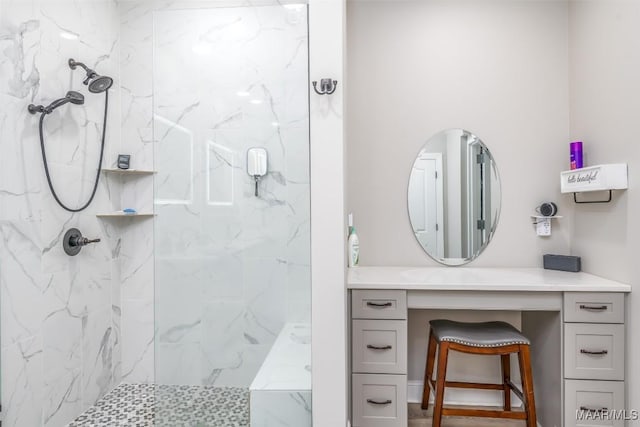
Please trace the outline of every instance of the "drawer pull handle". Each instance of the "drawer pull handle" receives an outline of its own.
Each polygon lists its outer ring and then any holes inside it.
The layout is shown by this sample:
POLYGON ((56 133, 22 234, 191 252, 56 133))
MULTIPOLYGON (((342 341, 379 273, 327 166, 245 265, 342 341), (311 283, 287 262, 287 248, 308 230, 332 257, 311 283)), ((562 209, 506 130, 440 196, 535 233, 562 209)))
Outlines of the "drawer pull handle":
POLYGON ((608 408, 591 408, 583 406, 580 406, 580 411, 582 411, 592 413, 598 413, 607 412, 609 411, 608 408))
POLYGON ((367 402, 371 404, 378 405, 387 405, 392 404, 392 400, 379 401, 377 400, 371 399, 367 399, 367 402))
POLYGON ((387 307, 391 307, 392 305, 392 303, 391 302, 379 303, 369 301, 365 304, 367 304, 367 306, 381 308, 387 307))
POLYGON ((596 355, 604 355, 608 354, 608 351, 606 350, 597 351, 593 351, 582 349, 580 351, 581 354, 596 355))
POLYGON ((369 344, 366 346, 368 349, 379 350, 388 350, 392 349, 392 347, 391 345, 379 346, 369 344))
POLYGON ((579 308, 583 310, 596 311, 603 311, 607 310, 608 307, 606 305, 596 306, 584 305, 580 305, 579 308))

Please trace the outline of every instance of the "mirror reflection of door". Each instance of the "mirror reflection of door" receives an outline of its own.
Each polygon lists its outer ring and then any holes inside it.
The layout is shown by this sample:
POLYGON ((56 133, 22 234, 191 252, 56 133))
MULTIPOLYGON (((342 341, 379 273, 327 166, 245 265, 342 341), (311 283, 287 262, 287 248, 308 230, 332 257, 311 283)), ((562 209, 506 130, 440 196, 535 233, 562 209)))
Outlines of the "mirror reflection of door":
POLYGON ((443 188, 442 153, 422 153, 414 165, 412 175, 416 177, 410 181, 409 188, 409 209, 415 234, 420 244, 429 252, 439 257, 443 257, 445 252, 444 243, 443 213, 444 209, 443 188))
POLYGON ((467 234, 468 238, 466 243, 467 253, 464 255, 467 257, 478 252, 487 240, 489 230, 486 228, 492 224, 491 219, 491 168, 488 164, 490 161, 487 151, 476 137, 467 138, 467 193, 468 217, 466 222, 467 234))
POLYGON ((430 138, 420 151, 413 165, 408 190, 408 203, 409 217, 416 239, 429 255, 437 261, 447 265, 462 265, 476 258, 488 244, 496 230, 501 201, 499 177, 496 164, 489 149, 475 134, 462 129, 449 129, 438 133, 430 138))

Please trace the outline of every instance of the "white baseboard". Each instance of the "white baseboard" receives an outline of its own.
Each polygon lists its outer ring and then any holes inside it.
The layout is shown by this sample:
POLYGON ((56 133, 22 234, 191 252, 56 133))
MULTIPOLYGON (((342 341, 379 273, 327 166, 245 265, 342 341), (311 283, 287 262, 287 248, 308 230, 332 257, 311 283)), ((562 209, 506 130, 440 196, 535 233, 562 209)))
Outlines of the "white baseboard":
MULTIPOLYGON (((444 403, 448 405, 486 406, 500 407, 503 404, 501 391, 464 389, 457 389, 449 388, 445 390, 444 403)), ((408 393, 407 395, 409 403, 420 403, 422 400, 423 386, 423 381, 408 381, 408 393)), ((517 408, 523 407, 520 401, 512 392, 512 407, 517 408)), ((434 393, 432 392, 430 396, 430 403, 433 403, 434 393)), ((516 384, 520 389, 522 384, 517 383, 516 384)))

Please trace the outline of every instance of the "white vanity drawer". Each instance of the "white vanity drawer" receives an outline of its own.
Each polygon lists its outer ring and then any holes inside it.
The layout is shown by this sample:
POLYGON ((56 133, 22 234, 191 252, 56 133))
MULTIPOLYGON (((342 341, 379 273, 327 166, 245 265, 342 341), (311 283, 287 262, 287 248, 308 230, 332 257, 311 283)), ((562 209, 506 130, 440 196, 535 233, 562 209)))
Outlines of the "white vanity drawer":
POLYGON ((624 380, 624 338, 624 325, 612 324, 578 324, 566 323, 565 328, 565 378, 577 379, 616 380, 624 380))
POLYGON ((407 427, 407 379, 406 375, 353 374, 352 383, 353 427, 407 427))
POLYGON ((624 323, 624 293, 582 293, 564 292, 564 322, 595 323, 624 323))
POLYGON ((354 290, 352 293, 352 318, 361 319, 407 319, 407 302, 406 291, 384 290, 354 290))
POLYGON ((352 320, 352 372, 359 373, 407 374, 407 320, 352 320))
POLYGON ((565 427, 607 426, 624 427, 624 420, 615 420, 612 411, 622 411, 625 407, 624 382, 618 381, 601 381, 565 380, 565 427))

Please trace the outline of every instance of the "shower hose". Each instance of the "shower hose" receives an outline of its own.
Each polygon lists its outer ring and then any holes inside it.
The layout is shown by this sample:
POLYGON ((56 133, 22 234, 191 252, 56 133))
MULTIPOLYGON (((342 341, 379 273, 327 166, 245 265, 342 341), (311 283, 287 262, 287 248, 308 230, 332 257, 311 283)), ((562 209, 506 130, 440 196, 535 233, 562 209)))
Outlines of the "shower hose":
POLYGON ((47 182, 53 196, 57 203, 64 209, 70 212, 80 212, 87 208, 92 202, 96 194, 102 167, 104 151, 107 121, 108 101, 108 91, 105 91, 105 98, 104 115, 100 153, 98 166, 96 176, 91 195, 87 202, 79 208, 70 208, 63 203, 58 196, 54 188, 50 174, 46 154, 44 138, 44 119, 47 114, 44 111, 41 115, 39 122, 39 129, 40 143, 44 167, 47 182))

